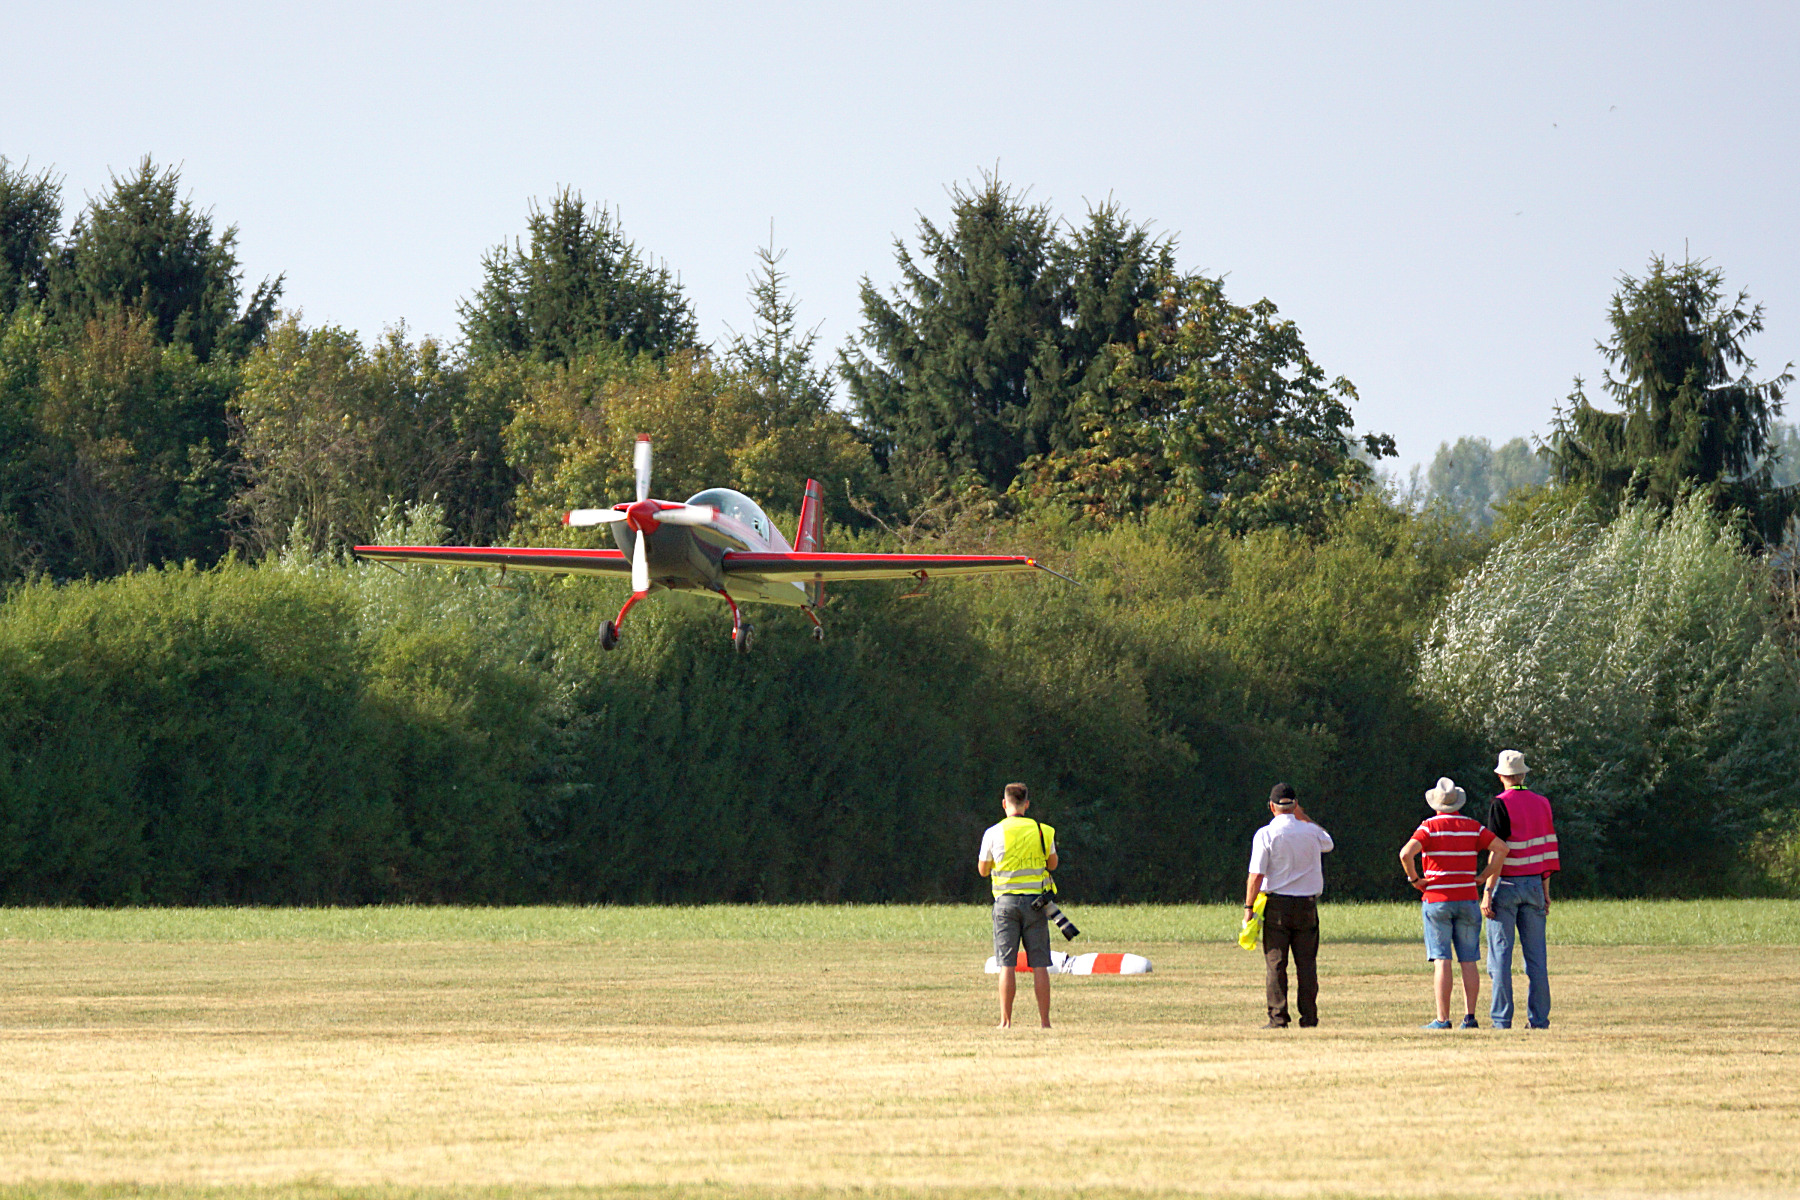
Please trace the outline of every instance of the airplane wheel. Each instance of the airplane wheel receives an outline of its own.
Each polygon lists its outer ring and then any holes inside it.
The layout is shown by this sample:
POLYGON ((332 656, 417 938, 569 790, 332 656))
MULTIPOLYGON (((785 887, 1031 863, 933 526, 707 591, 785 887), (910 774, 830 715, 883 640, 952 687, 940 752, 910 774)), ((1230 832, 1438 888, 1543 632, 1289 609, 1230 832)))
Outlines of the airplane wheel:
POLYGON ((825 632, 822 626, 815 626, 812 631, 813 640, 817 642, 822 642, 825 636, 825 632))
POLYGON ((604 625, 601 632, 600 645, 603 651, 611 651, 618 645, 620 636, 618 628, 614 621, 608 620, 604 625))
POLYGON ((754 638, 754 626, 745 622, 739 629, 734 631, 734 648, 741 653, 749 652, 754 638))

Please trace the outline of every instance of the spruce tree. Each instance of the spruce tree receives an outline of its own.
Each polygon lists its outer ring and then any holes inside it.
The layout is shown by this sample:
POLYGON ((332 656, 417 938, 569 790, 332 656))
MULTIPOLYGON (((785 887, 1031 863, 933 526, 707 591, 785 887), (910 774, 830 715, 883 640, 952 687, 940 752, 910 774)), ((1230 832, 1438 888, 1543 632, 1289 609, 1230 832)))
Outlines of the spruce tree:
POLYGON ((1755 382, 1755 364, 1743 347, 1747 336, 1763 330, 1763 309, 1742 292, 1727 301, 1722 271, 1703 262, 1672 265, 1658 256, 1643 279, 1623 276, 1609 308, 1610 338, 1597 346, 1609 361, 1602 385, 1620 411, 1604 411, 1590 404, 1578 377, 1567 407, 1558 411, 1549 447, 1558 480, 1590 487, 1611 504, 1635 497, 1667 505, 1692 485, 1714 486, 1722 503, 1747 510, 1766 535, 1775 532, 1794 505, 1790 492, 1773 487, 1766 458, 1772 422, 1780 415, 1783 392, 1792 380, 1791 363, 1777 377, 1755 382))
POLYGON ((579 193, 565 187, 552 198, 547 209, 532 203, 528 222, 529 247, 501 244, 483 257, 484 281, 473 298, 459 306, 466 343, 476 358, 518 355, 548 362, 566 361, 587 352, 614 348, 631 357, 644 352, 659 357, 696 345, 697 323, 679 284, 667 268, 653 265, 625 235, 614 213, 601 206, 588 207, 579 193))
POLYGON ((13 170, 5 156, 0 156, 0 318, 22 306, 41 304, 48 294, 50 268, 61 218, 61 184, 47 172, 30 176, 28 162, 13 170))
POLYGON ((1059 276, 1053 219, 1047 205, 1033 203, 992 175, 976 190, 952 189, 952 221, 943 229, 921 217, 918 258, 898 239, 894 246, 903 281, 885 297, 865 276, 860 291, 865 324, 858 341, 841 355, 841 373, 878 459, 909 482, 926 488, 972 474, 990 487, 1004 490, 1026 456, 1049 449, 1065 375, 1060 346, 1063 286, 1059 276))
POLYGON ((112 178, 112 188, 78 216, 51 281, 52 307, 62 320, 79 323, 119 308, 135 308, 151 320, 162 343, 188 345, 203 363, 221 352, 236 359, 261 338, 273 318, 282 287, 282 277, 260 283, 240 313, 240 272, 235 250, 237 227, 229 226, 215 237, 211 216, 180 196, 178 171, 172 167, 159 171, 147 155, 132 175, 112 178))
POLYGON ((1036 204, 992 175, 977 187, 952 189, 952 221, 943 229, 921 218, 918 256, 896 241, 902 283, 885 296, 865 278, 861 289, 864 326, 856 344, 843 351, 840 369, 876 455, 908 485, 925 491, 962 478, 1003 492, 1029 458, 1072 448, 1082 438, 1082 397, 1105 381, 1105 346, 1135 338, 1137 312, 1155 293, 1157 276, 1173 267, 1173 241, 1153 236, 1110 201, 1093 209, 1079 228, 1061 229, 1047 204, 1036 204))

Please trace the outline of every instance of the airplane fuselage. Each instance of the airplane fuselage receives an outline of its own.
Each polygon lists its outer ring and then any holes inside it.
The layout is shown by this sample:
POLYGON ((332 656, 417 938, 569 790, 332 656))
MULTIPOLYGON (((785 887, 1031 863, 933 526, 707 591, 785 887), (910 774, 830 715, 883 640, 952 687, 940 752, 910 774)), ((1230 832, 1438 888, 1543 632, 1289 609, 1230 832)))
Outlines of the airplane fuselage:
POLYGON ((662 588, 723 594, 729 585, 730 595, 737 600, 804 608, 809 603, 804 584, 733 576, 728 586, 722 560, 729 551, 763 551, 786 552, 792 549, 783 534, 752 500, 735 491, 719 488, 698 493, 687 504, 709 506, 719 510, 712 524, 703 526, 656 525, 652 521, 616 522, 610 527, 614 541, 628 562, 636 555, 637 527, 643 527, 651 583, 662 588))

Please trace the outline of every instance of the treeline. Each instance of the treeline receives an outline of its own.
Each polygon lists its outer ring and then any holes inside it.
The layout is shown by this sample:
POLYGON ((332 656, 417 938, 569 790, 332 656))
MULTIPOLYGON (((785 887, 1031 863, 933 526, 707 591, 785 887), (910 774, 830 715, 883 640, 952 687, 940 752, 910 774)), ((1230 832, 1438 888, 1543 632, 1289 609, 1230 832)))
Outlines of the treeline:
MULTIPOLYGON (((1328 379, 1268 301, 1241 308, 1225 298, 1220 280, 1177 271, 1173 243, 1105 205, 1071 228, 996 179, 954 195, 949 227, 921 222, 918 257, 901 247, 902 287, 887 297, 864 285, 865 330, 834 368, 821 363, 771 247, 758 252, 750 332, 713 348, 697 344, 697 319, 674 277, 629 240, 609 212, 566 190, 528 212, 526 238, 491 250, 454 347, 393 330, 375 343, 277 311, 280 278, 242 297, 233 226, 220 231, 180 193, 177 175, 146 160, 85 207, 62 237, 60 186, 50 175, 0 167, 0 576, 99 577, 163 562, 215 563, 234 547, 257 557, 300 535, 313 547, 365 539, 389 502, 439 502, 456 541, 554 536, 560 512, 629 491, 631 441, 641 432, 657 439, 659 487, 680 494, 722 484, 790 505, 806 476, 822 479, 833 518, 855 528, 906 520, 950 499, 1013 511, 1050 503, 1116 521, 1170 503, 1238 531, 1272 524, 1314 527, 1368 483, 1370 471, 1352 452, 1349 382, 1328 379), (840 377, 855 411, 832 404, 840 377)), ((1389 454, 1389 439, 1369 436, 1357 448, 1389 454)))
POLYGON ((952 193, 949 220, 898 246, 899 287, 863 286, 861 333, 824 365, 769 246, 758 254, 749 333, 706 347, 680 285, 602 209, 565 190, 527 214, 526 237, 491 250, 453 346, 392 331, 375 343, 277 311, 281 279, 242 291, 234 240, 147 159, 63 227, 58 183, 0 162, 0 571, 14 582, 0 610, 0 897, 16 903, 911 899, 975 895, 969 856, 1004 781, 1029 779, 1069 848, 1063 882, 1085 899, 1226 895, 1273 779, 1292 780, 1339 838, 1330 884, 1339 895, 1399 896, 1392 858, 1439 773, 1482 787, 1497 741, 1524 748, 1569 826, 1568 884, 1584 892, 1685 894, 1782 885, 1790 869, 1798 751, 1791 558, 1775 547, 1793 496, 1777 475, 1783 376, 1758 382, 1741 343, 1761 317, 1709 267, 1655 263, 1614 302, 1614 413, 1572 396, 1541 456, 1490 450, 1483 468, 1545 477, 1418 505, 1382 489, 1372 469, 1392 440, 1352 434, 1354 386, 1325 372, 1270 303, 1234 304, 1219 279, 1180 270, 1176 245, 1107 205, 1071 223, 994 178, 952 193), (835 589, 823 647, 789 613, 761 614, 758 652, 734 657, 712 606, 673 598, 636 612, 627 649, 601 655, 595 632, 621 601, 615 586, 352 565, 341 547, 359 540, 551 542, 592 536, 559 525, 561 511, 628 495, 635 435, 656 438, 659 494, 726 484, 786 508, 807 475, 826 480, 834 544, 1034 552, 1081 580, 984 580, 912 598, 887 585, 835 589))

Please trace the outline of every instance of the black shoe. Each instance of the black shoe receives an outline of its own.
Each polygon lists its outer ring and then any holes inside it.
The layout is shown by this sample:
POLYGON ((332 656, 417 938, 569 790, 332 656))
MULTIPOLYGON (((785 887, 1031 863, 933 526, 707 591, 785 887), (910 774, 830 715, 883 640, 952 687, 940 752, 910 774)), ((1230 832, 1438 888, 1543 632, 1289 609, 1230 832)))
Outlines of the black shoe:
POLYGON ((1300 1028, 1312 1028, 1317 1027, 1319 1023, 1317 1019, 1309 1020, 1303 1019, 1299 1022, 1300 1028))

